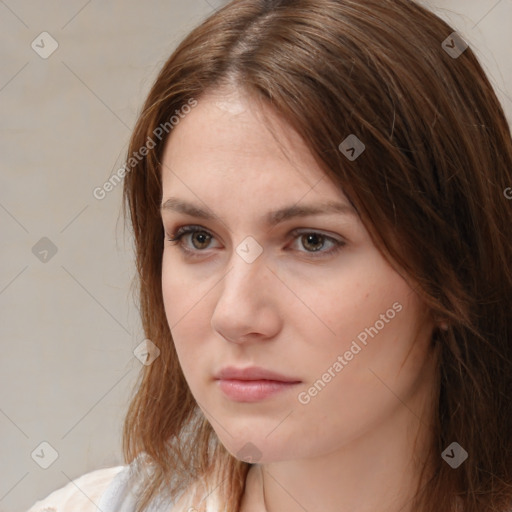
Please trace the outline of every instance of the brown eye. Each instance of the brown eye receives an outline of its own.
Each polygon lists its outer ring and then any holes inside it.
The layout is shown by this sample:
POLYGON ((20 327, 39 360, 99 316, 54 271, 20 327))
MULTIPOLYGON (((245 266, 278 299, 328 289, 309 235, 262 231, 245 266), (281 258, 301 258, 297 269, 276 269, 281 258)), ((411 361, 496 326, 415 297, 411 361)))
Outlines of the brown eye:
POLYGON ((211 239, 211 235, 210 235, 205 232, 195 231, 197 232, 191 233, 191 237, 192 245, 197 249, 206 249, 211 239))
POLYGON ((296 229, 289 234, 294 237, 294 241, 295 251, 299 253, 308 255, 313 258, 327 257, 332 256, 342 249, 346 244, 345 240, 315 231, 308 231, 304 229, 296 229))
POLYGON ((213 237, 209 232, 197 226, 185 226, 179 228, 174 235, 168 237, 169 242, 179 245, 183 251, 191 253, 195 251, 200 252, 208 248, 213 237))
POLYGON ((317 233, 311 233, 302 235, 301 240, 303 247, 307 249, 311 252, 315 252, 321 249, 325 242, 325 237, 317 233))

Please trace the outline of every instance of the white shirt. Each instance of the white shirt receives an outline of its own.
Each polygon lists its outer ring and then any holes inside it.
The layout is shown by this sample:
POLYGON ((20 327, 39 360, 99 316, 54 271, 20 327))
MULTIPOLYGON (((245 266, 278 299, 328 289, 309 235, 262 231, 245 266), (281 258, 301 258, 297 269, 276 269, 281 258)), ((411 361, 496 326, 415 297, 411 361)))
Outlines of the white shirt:
POLYGON ((97 505, 99 505, 101 498, 114 479, 127 466, 117 466, 111 468, 101 469, 85 474, 50 494, 42 500, 36 502, 27 512, 97 512, 97 505))
MULTIPOLYGON (((45 498, 36 502, 27 512, 135 512, 136 498, 138 494, 140 481, 136 479, 137 475, 134 471, 134 462, 130 465, 127 465, 101 469, 85 474, 50 494, 45 498)), ((218 495, 201 481, 191 485, 175 500, 164 499, 159 497, 151 502, 147 512, 187 512, 194 509, 193 505, 201 501, 201 496, 205 496, 206 512, 221 512, 218 495)))

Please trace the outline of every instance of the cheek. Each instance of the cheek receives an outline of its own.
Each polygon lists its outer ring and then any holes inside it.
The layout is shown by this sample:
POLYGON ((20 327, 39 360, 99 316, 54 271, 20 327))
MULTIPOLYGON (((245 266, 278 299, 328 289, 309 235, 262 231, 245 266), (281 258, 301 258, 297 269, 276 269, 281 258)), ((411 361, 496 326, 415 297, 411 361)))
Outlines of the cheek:
MULTIPOLYGON (((403 300, 403 309, 376 334, 369 335, 365 345, 353 336, 344 337, 340 335, 326 350, 315 349, 307 352, 307 383, 298 391, 303 393, 297 399, 299 410, 302 414, 303 430, 311 437, 325 440, 320 443, 328 452, 335 443, 345 443, 371 429, 394 411, 400 411, 407 415, 413 411, 421 416, 419 406, 412 403, 411 398, 428 377, 428 370, 432 368, 427 347, 428 332, 424 330, 417 338, 416 302, 403 300)), ((351 328, 351 320, 346 320, 346 325, 351 328)), ((359 325, 352 332, 359 332, 359 325)))
POLYGON ((396 330, 400 323, 396 320, 416 316, 415 304, 410 304, 413 293, 407 283, 376 254, 371 254, 352 263, 348 262, 346 266, 328 279, 308 283, 302 287, 300 295, 305 297, 311 314, 296 315, 296 319, 305 330, 316 331, 317 336, 309 336, 309 342, 324 347, 330 346, 336 349, 343 349, 345 344, 350 348, 350 342, 359 335, 363 344, 365 336, 371 338, 366 330, 371 328, 376 324, 379 332, 396 330))
POLYGON ((175 327, 185 324, 193 319, 198 322, 203 316, 199 313, 204 306, 205 299, 209 290, 212 285, 204 279, 199 279, 182 264, 175 248, 164 249, 164 255, 162 263, 162 291, 164 304, 167 320, 171 330, 175 327))
POLYGON ((162 292, 165 311, 169 327, 170 327, 172 331, 176 323, 177 324, 180 317, 181 309, 183 309, 183 300, 186 300, 186 296, 182 291, 185 285, 179 277, 178 273, 169 271, 166 267, 164 259, 164 267, 162 270, 162 292))
POLYGON ((312 307, 324 322, 324 326, 315 320, 313 324, 310 318, 300 317, 296 328, 302 332, 304 358, 307 357, 307 374, 309 387, 317 382, 326 400, 333 393, 332 399, 347 399, 351 396, 368 404, 376 395, 375 390, 386 387, 379 377, 387 384, 405 388, 415 380, 427 358, 431 331, 423 321, 425 309, 418 297, 404 280, 380 258, 374 258, 358 270, 329 283, 320 291, 312 291, 310 295, 312 307), (325 388, 331 389, 325 394, 325 388))
POLYGON ((208 376, 205 372, 209 366, 209 357, 213 353, 208 344, 211 337, 211 327, 210 323, 212 311, 211 294, 213 284, 205 279, 195 279, 179 261, 173 256, 173 262, 170 257, 164 258, 162 273, 162 292, 166 317, 181 368, 192 392, 196 397, 208 376))
POLYGON ((167 322, 169 326, 181 366, 188 381, 189 367, 189 362, 192 358, 195 351, 194 340, 198 340, 197 331, 197 321, 199 317, 201 304, 197 300, 195 296, 194 290, 183 276, 183 273, 175 270, 171 271, 168 269, 177 269, 177 267, 169 264, 165 265, 165 257, 162 273, 162 292, 167 322))

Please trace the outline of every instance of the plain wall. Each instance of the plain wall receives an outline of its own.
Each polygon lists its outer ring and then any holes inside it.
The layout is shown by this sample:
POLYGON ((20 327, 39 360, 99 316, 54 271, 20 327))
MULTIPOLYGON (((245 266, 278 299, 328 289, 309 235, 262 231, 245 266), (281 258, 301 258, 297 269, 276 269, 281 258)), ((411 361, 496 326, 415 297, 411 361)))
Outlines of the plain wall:
MULTIPOLYGON (((0 328, 2 348, 0 375, 0 512, 23 512, 37 500, 86 472, 123 463, 121 448, 121 426, 131 392, 142 365, 132 352, 144 338, 130 289, 134 270, 131 238, 123 232, 121 212, 121 183, 99 201, 93 194, 123 163, 128 140, 139 110, 160 67, 186 33, 223 2, 210 0, 171 1, 49 1, 44 3, 12 0, 0 3, 1 62, 0 79, 1 136, 0 141, 0 247, 0 328), (59 454, 48 470, 39 466, 31 456, 36 447, 40 462, 52 452, 41 443, 48 442, 59 454), (56 51, 45 59, 30 46, 35 39, 39 53, 51 49, 49 36, 38 36, 46 30, 59 43, 56 51)), ((484 65, 508 115, 512 119, 511 1, 504 0, 440 0, 426 3, 465 37, 484 65)))

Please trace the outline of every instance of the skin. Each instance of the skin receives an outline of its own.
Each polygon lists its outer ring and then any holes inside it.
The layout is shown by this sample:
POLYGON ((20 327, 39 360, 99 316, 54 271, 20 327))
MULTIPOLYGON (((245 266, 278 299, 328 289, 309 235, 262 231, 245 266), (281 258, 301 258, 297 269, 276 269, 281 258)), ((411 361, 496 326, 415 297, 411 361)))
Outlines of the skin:
POLYGON ((207 220, 169 209, 161 210, 166 239, 163 254, 162 283, 166 314, 180 363, 191 391, 225 448, 235 456, 249 442, 256 462, 249 471, 241 512, 386 511, 407 512, 423 457, 432 442, 428 426, 433 414, 436 353, 431 341, 434 324, 423 302, 399 273, 381 256, 357 214, 328 213, 292 218, 271 228, 262 222, 263 214, 280 207, 337 201, 351 206, 344 193, 328 180, 297 133, 270 110, 236 89, 210 91, 173 130, 164 150, 162 170, 163 203, 173 196, 213 212, 216 218, 207 220), (257 365, 300 380, 301 384, 257 403, 240 403, 225 397, 213 375, 227 365, 242 367, 257 365), (345 353, 363 330, 374 325, 397 302, 402 309, 377 332, 345 366, 306 405, 298 400, 345 353), (249 264, 235 250, 250 235, 264 251, 249 264), (182 225, 199 225, 206 233, 186 234, 179 243, 166 240, 182 225), (265 109, 279 140, 272 136, 260 114, 265 109), (334 244, 322 235, 346 242, 338 252, 328 254, 334 244), (290 235, 298 227, 304 232, 290 235), (184 252, 187 247, 196 258, 184 252))

